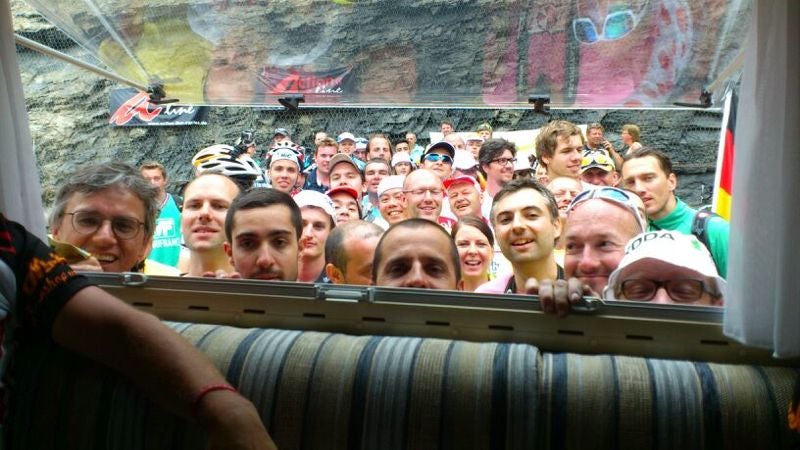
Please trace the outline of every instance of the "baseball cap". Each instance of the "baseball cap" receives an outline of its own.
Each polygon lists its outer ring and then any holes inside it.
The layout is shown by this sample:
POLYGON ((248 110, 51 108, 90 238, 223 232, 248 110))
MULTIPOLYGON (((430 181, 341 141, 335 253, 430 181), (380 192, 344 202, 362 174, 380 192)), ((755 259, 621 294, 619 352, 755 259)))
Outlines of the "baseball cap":
POLYGON ((489 123, 482 123, 477 127, 475 131, 477 132, 480 131, 487 131, 491 132, 494 130, 493 129, 489 123))
POLYGON ((411 159, 409 152, 399 152, 392 155, 391 166, 394 168, 397 164, 402 163, 408 163, 414 166, 414 164, 411 159))
POLYGON ((294 162, 300 169, 300 165, 297 154, 293 151, 285 148, 281 148, 270 152, 270 159, 269 166, 271 167, 277 161, 284 160, 288 160, 294 162))
POLYGON ((287 129, 283 128, 276 128, 273 133, 273 137, 275 135, 281 135, 287 137, 291 136, 290 135, 287 129))
POLYGON ((355 139, 355 146, 356 150, 363 150, 367 148, 368 146, 368 140, 364 138, 360 137, 355 139))
POLYGON ((468 176, 460 176, 458 177, 449 178, 443 181, 443 185, 446 191, 452 186, 456 184, 462 183, 471 184, 480 194, 481 190, 480 185, 476 179, 472 177, 468 176))
POLYGON ((312 190, 303 190, 292 196, 299 208, 308 207, 316 207, 321 209, 332 218, 332 220, 336 223, 334 203, 328 195, 312 190))
POLYGON ((359 200, 359 193, 353 188, 349 186, 343 186, 339 186, 331 189, 326 192, 326 195, 330 198, 337 193, 343 192, 346 193, 352 197, 357 201, 359 200))
POLYGON ((582 158, 580 174, 582 174, 589 169, 597 167, 607 172, 613 171, 615 167, 613 162, 614 161, 603 152, 597 151, 588 153, 582 158))
POLYGON ((352 133, 346 132, 340 134, 337 138, 337 143, 340 143, 345 140, 350 140, 354 142, 357 141, 355 137, 352 133))
POLYGON ((359 173, 361 172, 356 164, 351 157, 344 153, 338 153, 332 157, 329 163, 329 170, 332 171, 337 164, 344 162, 351 164, 359 173))
POLYGON ((517 154, 513 169, 515 172, 518 171, 531 170, 532 168, 529 160, 527 156, 524 156, 517 154))
POLYGON ((467 142, 472 141, 477 141, 483 143, 485 140, 481 136, 474 132, 468 135, 466 139, 467 142))
POLYGON ((444 141, 440 141, 435 143, 434 143, 427 148, 424 152, 423 157, 431 152, 436 149, 445 149, 448 153, 451 158, 455 158, 455 149, 453 145, 448 142, 444 141))
POLYGON ((453 164, 453 168, 459 170, 468 170, 473 169, 479 165, 478 161, 474 157, 471 152, 464 150, 455 150, 454 160, 453 164))
POLYGON ((393 175, 385 177, 380 181, 377 189, 377 193, 378 197, 382 196, 386 192, 393 189, 402 189, 405 178, 405 175, 393 175))
POLYGON ((604 292, 604 298, 615 300, 615 292, 623 272, 639 263, 653 262, 688 269, 713 282, 718 292, 724 297, 726 289, 726 281, 720 277, 713 259, 706 247, 695 236, 673 231, 658 230, 639 234, 633 238, 627 243, 624 256, 616 269, 611 274, 604 292))

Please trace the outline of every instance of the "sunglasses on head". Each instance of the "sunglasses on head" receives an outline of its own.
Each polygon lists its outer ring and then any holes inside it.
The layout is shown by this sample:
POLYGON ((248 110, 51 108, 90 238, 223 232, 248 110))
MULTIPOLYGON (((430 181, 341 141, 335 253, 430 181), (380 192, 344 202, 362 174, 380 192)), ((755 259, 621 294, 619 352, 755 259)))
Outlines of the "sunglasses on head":
POLYGON ((638 16, 629 8, 610 12, 605 18, 602 25, 602 30, 599 34, 597 27, 592 19, 587 17, 582 17, 574 19, 572 23, 573 33, 576 39, 580 42, 586 44, 593 44, 600 41, 611 41, 620 39, 628 35, 635 29, 645 10, 647 4, 644 5, 638 16))
POLYGON ((647 225, 645 220, 633 199, 631 194, 621 189, 613 187, 602 187, 598 188, 585 190, 578 194, 571 202, 566 211, 567 215, 579 204, 589 200, 597 198, 611 201, 620 205, 629 210, 635 217, 642 231, 646 230, 647 225))
POLYGON ((605 166, 610 165, 613 167, 614 164, 612 160, 602 152, 593 152, 582 157, 581 166, 584 167, 588 166, 592 164, 596 164, 605 166))
POLYGON ((424 161, 437 162, 441 161, 446 164, 453 164, 453 158, 448 155, 441 154, 435 153, 430 153, 424 156, 424 161))

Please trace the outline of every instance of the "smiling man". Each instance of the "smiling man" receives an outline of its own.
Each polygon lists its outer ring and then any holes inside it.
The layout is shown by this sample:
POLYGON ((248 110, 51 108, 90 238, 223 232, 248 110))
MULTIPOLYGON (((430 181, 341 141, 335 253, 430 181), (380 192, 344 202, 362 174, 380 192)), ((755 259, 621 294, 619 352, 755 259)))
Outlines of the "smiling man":
POLYGON ((292 150, 285 148, 280 148, 270 152, 268 164, 269 166, 268 172, 272 188, 287 193, 291 193, 297 183, 299 177, 300 165, 297 154, 292 150))
POLYGON ((404 175, 394 175, 383 178, 378 186, 379 210, 382 218, 373 222, 385 229, 394 224, 400 222, 409 218, 406 197, 403 191, 404 175))
POLYGON ((525 178, 510 181, 495 197, 491 211, 491 220, 495 233, 496 239, 504 257, 511 263, 513 274, 499 277, 479 287, 476 292, 499 293, 524 293, 526 281, 531 278, 538 280, 564 279, 564 271, 556 262, 554 255, 556 240, 561 236, 562 228, 555 200, 550 192, 536 181, 525 178))
POLYGON ((575 124, 564 120, 555 120, 543 127, 536 139, 535 143, 539 164, 547 168, 548 179, 552 180, 560 176, 564 176, 579 179, 583 152, 583 139, 581 131, 575 124))
POLYGON ((481 193, 480 186, 474 178, 467 176, 449 178, 443 183, 452 212, 460 219, 470 215, 482 217, 481 206, 481 193))
POLYGON ((449 230, 455 222, 453 219, 441 215, 442 208, 444 200, 444 191, 442 182, 438 175, 431 170, 423 169, 418 169, 407 176, 404 181, 403 190, 407 200, 409 216, 413 218, 420 218, 428 220, 443 226, 449 230))
POLYGON ((428 169, 437 174, 441 180, 445 180, 451 176, 453 169, 453 165, 455 154, 455 147, 447 141, 441 141, 431 145, 424 153, 421 160, 421 168, 428 169))
POLYGON ((226 241, 224 248, 237 275, 243 278, 276 281, 296 281, 298 274, 299 237, 302 233, 302 217, 300 209, 288 194, 273 189, 263 188, 255 188, 236 198, 228 210, 225 223, 226 241))
POLYGON ((238 185, 228 177, 219 173, 205 172, 189 183, 184 190, 183 212, 181 216, 181 228, 184 238, 184 244, 188 251, 188 257, 182 266, 186 276, 200 276, 214 274, 218 271, 229 272, 233 270, 223 247, 225 240, 225 219, 229 206, 240 191, 238 185))
POLYGON ((365 221, 372 222, 380 218, 378 191, 378 187, 381 181, 390 175, 391 171, 388 160, 380 158, 373 158, 368 161, 364 171, 364 176, 367 196, 363 199, 361 207, 365 221))
POLYGON ((90 253, 91 257, 80 263, 73 264, 73 269, 111 272, 140 271, 151 244, 158 207, 157 198, 158 190, 142 177, 136 169, 122 162, 108 162, 84 167, 73 174, 62 186, 57 193, 49 223, 53 236, 57 240, 71 244, 90 253))

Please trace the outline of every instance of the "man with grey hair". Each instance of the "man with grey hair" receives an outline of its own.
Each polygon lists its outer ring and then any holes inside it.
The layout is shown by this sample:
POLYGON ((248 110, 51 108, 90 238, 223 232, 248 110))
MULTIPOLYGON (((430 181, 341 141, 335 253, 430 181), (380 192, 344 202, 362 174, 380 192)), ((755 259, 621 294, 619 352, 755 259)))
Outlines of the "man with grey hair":
POLYGON ((141 271, 152 241, 155 219, 158 213, 157 189, 144 179, 137 169, 123 162, 113 161, 86 166, 78 170, 62 185, 57 194, 49 222, 53 238, 84 250, 91 255, 85 260, 72 265, 74 269, 112 272, 141 271))
POLYGON ((359 220, 346 222, 335 227, 329 235, 325 245, 326 273, 333 284, 371 285, 371 281, 373 257, 378 242, 384 231, 381 227, 373 223, 359 220))

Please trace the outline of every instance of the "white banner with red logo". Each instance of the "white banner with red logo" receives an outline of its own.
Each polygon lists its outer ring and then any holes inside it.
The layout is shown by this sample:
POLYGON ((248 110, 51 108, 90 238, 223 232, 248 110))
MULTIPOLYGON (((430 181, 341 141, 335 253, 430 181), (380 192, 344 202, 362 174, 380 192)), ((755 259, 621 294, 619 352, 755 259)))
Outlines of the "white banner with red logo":
POLYGON ((208 112, 209 108, 205 106, 192 106, 169 104, 155 104, 150 102, 148 93, 131 88, 123 88, 112 91, 109 98, 109 108, 110 114, 109 123, 114 126, 126 127, 141 126, 182 126, 207 125, 208 112))

